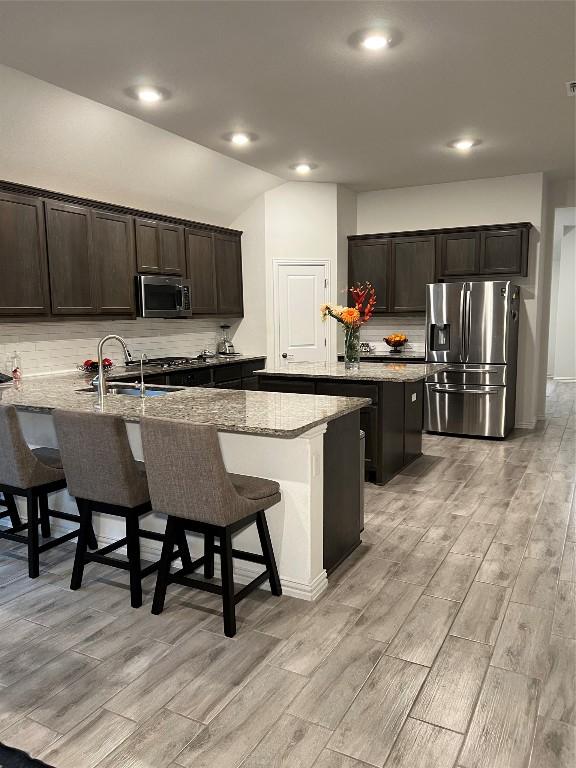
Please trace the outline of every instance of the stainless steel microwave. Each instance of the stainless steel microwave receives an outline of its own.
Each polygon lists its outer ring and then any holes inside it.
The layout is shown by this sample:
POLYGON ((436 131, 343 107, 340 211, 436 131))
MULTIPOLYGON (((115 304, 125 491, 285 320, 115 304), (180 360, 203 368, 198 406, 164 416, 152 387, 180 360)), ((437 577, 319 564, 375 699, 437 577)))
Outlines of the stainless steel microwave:
POLYGON ((191 282, 178 277, 150 276, 138 275, 137 280, 137 291, 139 306, 139 313, 141 317, 152 318, 188 318, 192 316, 191 303, 191 282))

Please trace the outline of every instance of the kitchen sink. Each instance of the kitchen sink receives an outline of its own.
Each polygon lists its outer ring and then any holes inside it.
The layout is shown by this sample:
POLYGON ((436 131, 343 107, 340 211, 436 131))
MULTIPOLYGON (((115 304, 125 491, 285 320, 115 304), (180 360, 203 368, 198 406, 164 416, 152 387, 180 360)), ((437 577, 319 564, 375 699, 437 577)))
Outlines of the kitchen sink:
MULTIPOLYGON (((119 396, 140 397, 141 394, 139 385, 115 383, 108 385, 107 394, 111 396, 119 396)), ((186 387, 170 386, 146 386, 145 397, 156 397, 171 394, 175 392, 184 390, 186 387)), ((74 390, 78 393, 84 393, 96 395, 98 391, 98 387, 91 387, 74 390)))

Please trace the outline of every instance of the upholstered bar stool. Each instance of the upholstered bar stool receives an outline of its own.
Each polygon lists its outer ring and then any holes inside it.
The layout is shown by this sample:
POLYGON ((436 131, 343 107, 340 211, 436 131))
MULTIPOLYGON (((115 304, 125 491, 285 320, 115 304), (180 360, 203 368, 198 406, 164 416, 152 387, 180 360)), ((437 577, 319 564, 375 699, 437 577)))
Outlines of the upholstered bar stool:
POLYGON ((142 605, 142 579, 159 568, 157 562, 142 568, 140 552, 140 537, 163 541, 163 534, 140 529, 139 518, 151 511, 145 466, 134 459, 123 419, 118 416, 100 413, 84 413, 55 410, 53 416, 69 491, 76 499, 80 515, 80 528, 70 588, 76 590, 81 587, 85 563, 94 562, 129 571, 131 604, 135 609, 142 605), (124 518, 127 536, 93 552, 88 552, 89 533, 91 529, 93 511, 124 518), (107 555, 124 546, 127 551, 127 561, 107 555))
POLYGON ((280 502, 281 497, 278 483, 270 480, 228 473, 225 468, 216 428, 209 426, 200 426, 146 417, 141 422, 142 441, 153 510, 169 515, 151 613, 158 614, 163 610, 167 587, 171 582, 222 595, 225 633, 229 638, 236 634, 235 605, 267 579, 273 595, 281 595, 282 591, 264 510, 280 502), (233 578, 233 558, 265 565, 265 570, 236 593, 233 578), (252 523, 256 523, 263 555, 233 549, 232 536, 252 523), (204 555, 192 562, 186 543, 186 531, 204 534, 204 555), (222 585, 189 577, 203 565, 206 580, 214 576, 214 553, 220 554, 222 585), (171 565, 176 544, 184 553, 181 570, 171 574, 171 565), (219 546, 214 543, 215 537, 219 539, 219 546))
MULTIPOLYGON (((51 536, 50 517, 79 523, 79 516, 49 509, 48 494, 66 488, 66 481, 58 450, 46 448, 30 449, 25 440, 20 427, 16 410, 13 406, 0 405, 0 491, 3 495, 6 511, 0 511, 0 517, 10 516, 12 527, 0 529, 0 538, 27 544, 28 548, 28 566, 30 579, 39 576, 39 557, 41 553, 78 536, 79 528, 40 544, 38 528, 40 523, 43 539, 51 536), (27 522, 22 524, 13 496, 25 497, 27 501, 27 522)), ((94 534, 91 530, 87 532, 87 542, 95 546, 94 534)))

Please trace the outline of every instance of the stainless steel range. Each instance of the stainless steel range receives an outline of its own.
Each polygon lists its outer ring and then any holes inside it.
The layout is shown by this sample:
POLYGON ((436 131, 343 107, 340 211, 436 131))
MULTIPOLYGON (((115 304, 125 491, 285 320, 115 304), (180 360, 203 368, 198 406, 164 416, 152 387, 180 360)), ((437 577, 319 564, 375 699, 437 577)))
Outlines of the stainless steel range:
POLYGON ((504 437, 514 428, 519 308, 519 287, 507 281, 485 282, 445 283, 427 285, 426 360, 430 362, 444 362, 449 364, 448 370, 434 375, 426 383, 425 427, 428 431, 474 436, 504 437))

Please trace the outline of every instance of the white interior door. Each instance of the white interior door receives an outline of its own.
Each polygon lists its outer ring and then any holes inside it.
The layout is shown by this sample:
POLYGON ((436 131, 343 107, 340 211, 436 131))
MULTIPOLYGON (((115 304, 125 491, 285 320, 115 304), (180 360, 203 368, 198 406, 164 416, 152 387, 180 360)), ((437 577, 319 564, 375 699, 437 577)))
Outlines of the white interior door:
POLYGON ((325 264, 277 264, 277 300, 278 312, 276 320, 278 324, 277 333, 279 361, 298 362, 325 362, 327 358, 327 325, 321 319, 320 310, 321 304, 326 303, 327 289, 327 268, 325 264))

